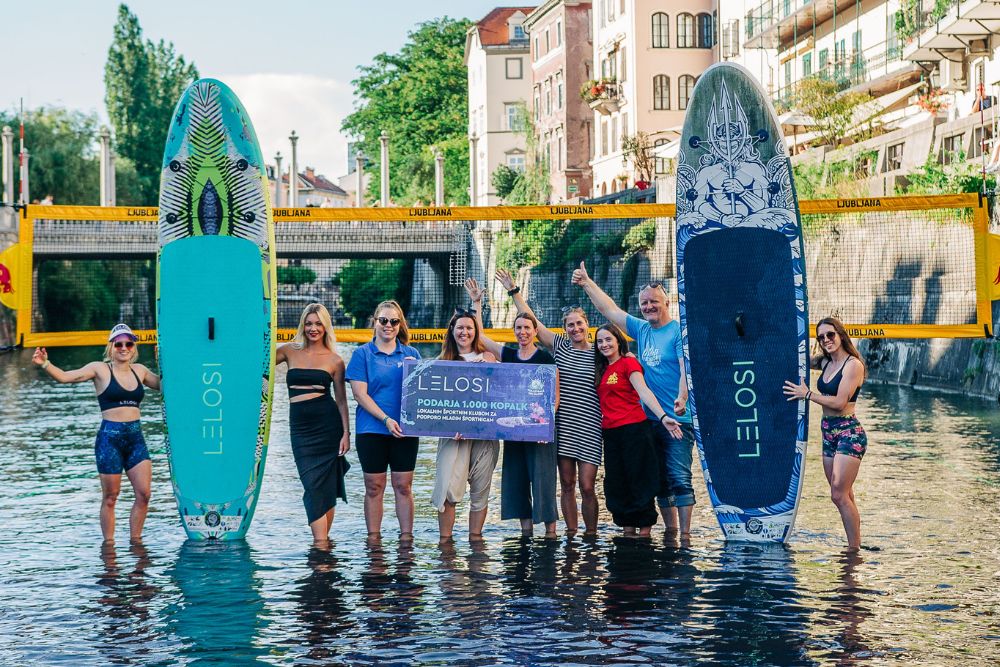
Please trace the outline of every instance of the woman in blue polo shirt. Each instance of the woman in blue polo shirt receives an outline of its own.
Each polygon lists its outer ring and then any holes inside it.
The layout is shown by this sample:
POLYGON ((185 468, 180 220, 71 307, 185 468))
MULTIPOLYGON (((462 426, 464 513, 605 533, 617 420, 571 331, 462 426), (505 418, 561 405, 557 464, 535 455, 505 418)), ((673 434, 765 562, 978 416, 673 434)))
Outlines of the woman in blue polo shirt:
POLYGON ((419 351, 408 345, 408 326, 401 306, 394 300, 378 304, 373 319, 374 335, 372 341, 355 350, 348 364, 346 375, 357 403, 355 424, 356 432, 356 447, 363 472, 366 491, 364 506, 368 535, 374 538, 380 537, 383 512, 383 502, 387 470, 391 469, 391 478, 395 499, 395 506, 402 539, 412 539, 414 509, 412 483, 418 448, 418 437, 405 437, 399 423, 404 359, 420 359, 419 351))

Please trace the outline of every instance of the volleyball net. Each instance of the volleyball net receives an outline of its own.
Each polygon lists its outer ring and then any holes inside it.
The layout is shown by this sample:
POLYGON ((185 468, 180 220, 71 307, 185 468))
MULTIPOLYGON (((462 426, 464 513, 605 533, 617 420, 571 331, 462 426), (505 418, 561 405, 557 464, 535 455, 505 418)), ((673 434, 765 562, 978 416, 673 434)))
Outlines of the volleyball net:
MULTIPOLYGON (((571 272, 584 260, 593 279, 628 312, 638 315, 637 293, 644 284, 661 281, 675 301, 676 269, 672 204, 588 204, 515 207, 331 208, 275 209, 278 294, 279 342, 292 338, 304 305, 318 301, 330 309, 340 342, 365 342, 371 338, 370 318, 375 305, 385 299, 399 300, 407 313, 413 343, 440 342, 452 313, 470 305, 462 283, 471 276, 487 289, 483 320, 497 340, 513 340, 510 330, 516 312, 503 287, 492 278, 497 267, 511 271, 541 322, 558 329, 564 306, 579 305, 588 311, 595 326, 603 320, 581 289, 571 284, 571 272)), ((804 232, 811 319, 838 315, 857 337, 899 338, 980 337, 993 333, 991 301, 1000 298, 1000 236, 991 233, 988 201, 975 194, 810 201, 800 202, 804 232)), ((21 210, 19 243, 0 254, 0 299, 17 313, 17 340, 24 346, 101 345, 114 322, 128 321, 144 343, 155 342, 156 208, 34 206, 21 210)), ((212 268, 205 266, 205 289, 212 290, 212 268)))

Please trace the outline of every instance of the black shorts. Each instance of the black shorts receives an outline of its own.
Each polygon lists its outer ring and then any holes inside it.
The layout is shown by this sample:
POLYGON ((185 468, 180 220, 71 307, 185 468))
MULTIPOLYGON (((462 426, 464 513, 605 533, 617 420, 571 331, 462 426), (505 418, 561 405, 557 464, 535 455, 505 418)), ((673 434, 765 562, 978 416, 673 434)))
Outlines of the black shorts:
POLYGON ((391 435, 372 433, 362 433, 357 435, 355 443, 358 455, 363 472, 369 474, 377 474, 384 473, 391 468, 392 472, 412 472, 415 468, 418 449, 418 438, 414 437, 397 438, 391 435))

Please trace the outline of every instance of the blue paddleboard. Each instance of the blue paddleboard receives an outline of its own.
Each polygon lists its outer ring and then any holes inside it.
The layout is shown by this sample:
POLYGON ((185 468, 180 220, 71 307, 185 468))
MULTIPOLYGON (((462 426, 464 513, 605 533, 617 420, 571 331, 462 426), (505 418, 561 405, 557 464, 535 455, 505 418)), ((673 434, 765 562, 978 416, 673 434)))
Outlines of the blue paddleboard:
POLYGON ((677 256, 680 317, 696 439, 710 498, 726 540, 785 541, 791 534, 800 496, 807 435, 807 402, 786 400, 781 388, 785 379, 808 378, 808 312, 801 226, 790 164, 777 117, 765 93, 745 67, 721 62, 709 68, 697 82, 686 116, 677 168, 677 256))
POLYGON ((190 539, 241 539, 249 527, 259 494, 267 450, 273 388, 274 334, 276 327, 274 231, 263 157, 249 118, 233 91, 219 81, 204 79, 193 83, 183 94, 175 110, 168 135, 161 174, 157 284, 157 316, 159 361, 163 379, 164 412, 172 483, 182 523, 190 539))

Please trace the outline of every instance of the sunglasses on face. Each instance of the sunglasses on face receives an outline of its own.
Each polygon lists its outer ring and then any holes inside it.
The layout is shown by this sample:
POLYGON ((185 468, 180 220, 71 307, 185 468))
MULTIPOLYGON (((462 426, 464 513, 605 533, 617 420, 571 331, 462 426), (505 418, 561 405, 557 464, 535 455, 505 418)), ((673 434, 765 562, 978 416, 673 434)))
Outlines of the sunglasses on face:
POLYGON ((822 333, 817 334, 817 340, 822 342, 823 341, 831 341, 835 340, 837 336, 837 332, 828 332, 822 333))
POLYGON ((134 347, 135 343, 132 341, 115 341, 113 344, 115 349, 123 349, 121 348, 131 349, 134 347))
POLYGON ((390 325, 394 327, 400 324, 401 320, 397 318, 378 317, 377 320, 379 324, 383 326, 390 325))

